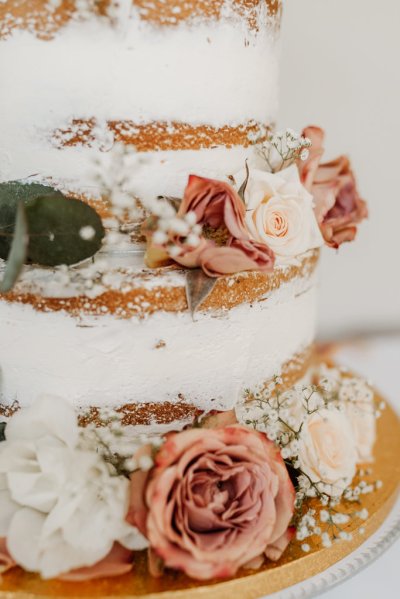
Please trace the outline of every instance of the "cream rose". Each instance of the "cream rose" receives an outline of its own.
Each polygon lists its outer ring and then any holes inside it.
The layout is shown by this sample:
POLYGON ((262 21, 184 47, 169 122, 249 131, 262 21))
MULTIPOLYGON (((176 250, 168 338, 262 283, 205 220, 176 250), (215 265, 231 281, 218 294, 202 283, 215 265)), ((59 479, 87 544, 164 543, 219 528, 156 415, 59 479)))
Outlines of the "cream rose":
POLYGON ((345 407, 345 411, 351 425, 355 439, 358 456, 358 462, 373 462, 373 449, 376 439, 376 419, 374 403, 374 393, 364 380, 359 379, 349 378, 342 381, 339 394, 339 400, 345 407))
POLYGON ((346 487, 350 484, 356 473, 357 453, 355 438, 349 421, 345 414, 338 410, 322 409, 308 417, 304 422, 299 443, 299 455, 300 469, 315 483, 322 482, 324 491, 333 496, 340 496, 346 487))
MULTIPOLYGON (((297 167, 293 166, 275 174, 258 170, 251 170, 245 193, 246 213, 246 226, 254 239, 269 246, 281 262, 314 248, 320 247, 324 242, 318 226, 313 207, 313 197, 301 184, 297 167)), ((241 181, 245 176, 241 174, 235 177, 236 181, 241 181)))

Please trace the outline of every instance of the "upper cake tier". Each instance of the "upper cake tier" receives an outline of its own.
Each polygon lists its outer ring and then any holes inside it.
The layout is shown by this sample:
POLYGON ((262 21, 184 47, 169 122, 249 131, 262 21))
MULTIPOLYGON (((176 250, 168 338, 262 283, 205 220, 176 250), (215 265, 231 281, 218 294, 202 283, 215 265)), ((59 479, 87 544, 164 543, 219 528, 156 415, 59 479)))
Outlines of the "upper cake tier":
POLYGON ((161 194, 181 196, 189 173, 193 171, 202 176, 220 178, 237 171, 254 151, 254 143, 273 123, 276 115, 278 83, 277 35, 280 18, 280 0, 132 0, 75 2, 70 0, 4 0, 0 4, 0 70, 3 89, 8 90, 0 99, 0 180, 22 179, 34 176, 42 180, 51 180, 63 188, 94 196, 100 195, 102 190, 93 185, 91 174, 92 160, 108 151, 116 141, 135 146, 140 159, 135 178, 135 194, 140 198, 151 198, 161 194))

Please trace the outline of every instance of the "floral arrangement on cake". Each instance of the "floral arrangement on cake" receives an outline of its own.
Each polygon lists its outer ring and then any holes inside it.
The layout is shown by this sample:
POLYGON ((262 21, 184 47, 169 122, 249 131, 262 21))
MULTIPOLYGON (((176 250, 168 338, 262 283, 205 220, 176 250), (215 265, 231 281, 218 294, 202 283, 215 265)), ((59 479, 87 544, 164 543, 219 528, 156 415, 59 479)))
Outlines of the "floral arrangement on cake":
POLYGON ((279 377, 257 391, 247 391, 234 411, 205 415, 184 430, 161 436, 131 436, 125 433, 117 413, 104 411, 107 427, 79 427, 74 409, 61 398, 43 396, 31 408, 18 412, 4 428, 0 445, 0 567, 2 572, 17 566, 48 579, 75 581, 126 574, 135 566, 135 551, 147 549, 150 574, 160 576, 165 568, 181 571, 197 580, 221 579, 234 576, 240 568, 257 569, 266 560, 278 561, 294 537, 301 542, 304 552, 310 551, 309 538, 324 547, 351 536, 343 528, 351 518, 365 519, 369 516, 362 504, 362 496, 380 487, 380 483, 363 480, 361 468, 373 460, 373 448, 376 436, 376 419, 384 406, 377 405, 371 387, 362 380, 339 370, 322 365, 313 370, 310 381, 285 390, 279 377))
POLYGON ((308 127, 300 135, 289 129, 284 133, 276 133, 260 146, 259 153, 264 169, 246 166, 246 170, 231 176, 229 183, 191 175, 182 200, 168 198, 155 200, 149 208, 153 215, 142 226, 148 241, 146 261, 150 267, 164 266, 173 262, 188 268, 202 268, 206 275, 213 277, 249 270, 271 271, 275 263, 284 264, 301 254, 325 244, 336 249, 344 242, 354 240, 357 230, 357 226, 368 214, 365 202, 360 198, 349 160, 342 156, 328 163, 322 163, 324 133, 319 127, 308 127))
POLYGON ((200 302, 193 289, 202 300, 210 292, 219 277, 245 271, 271 272, 275 266, 295 263, 298 256, 325 244, 334 249, 355 238, 358 224, 368 215, 366 204, 360 197, 349 160, 344 155, 328 163, 322 163, 324 133, 319 127, 307 127, 300 135, 292 130, 266 135, 266 140, 257 144, 258 158, 254 165, 246 164, 243 170, 221 181, 190 174, 182 199, 161 196, 151 201, 141 202, 129 190, 135 182, 135 156, 117 144, 106 155, 109 173, 102 159, 95 169, 94 179, 105 189, 115 222, 111 228, 105 225, 94 207, 81 199, 67 197, 59 190, 30 181, 13 181, 0 184, 0 255, 7 263, 0 289, 3 293, 10 291, 17 280, 25 263, 56 267, 79 264, 89 259, 102 248, 110 248, 140 226, 146 241, 145 264, 151 268, 178 266, 188 270, 188 303, 195 309, 200 302))

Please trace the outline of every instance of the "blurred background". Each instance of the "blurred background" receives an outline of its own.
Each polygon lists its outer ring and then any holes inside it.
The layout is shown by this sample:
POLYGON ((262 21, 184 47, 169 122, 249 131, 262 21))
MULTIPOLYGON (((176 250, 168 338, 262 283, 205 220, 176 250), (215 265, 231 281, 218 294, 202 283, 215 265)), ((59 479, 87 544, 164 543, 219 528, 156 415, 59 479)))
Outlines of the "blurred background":
POLYGON ((356 244, 343 244, 338 252, 326 249, 323 256, 319 324, 320 337, 328 338, 368 331, 400 331, 400 93, 400 40, 399 36, 400 4, 398 0, 285 0, 282 38, 281 105, 279 127, 300 130, 307 124, 319 124, 326 130, 326 158, 332 158, 341 153, 350 155, 357 176, 361 194, 369 203, 370 219, 360 227, 356 244))
MULTIPOLYGON (((320 290, 319 335, 323 340, 342 339, 336 359, 374 382, 400 413, 400 392, 397 372, 400 362, 400 90, 400 1, 395 0, 285 0, 282 38, 281 103, 279 127, 300 130, 307 124, 317 124, 326 129, 326 157, 330 159, 341 153, 350 155, 358 180, 361 194, 369 203, 370 219, 360 227, 356 243, 343 245, 337 253, 326 248, 323 253, 320 290), (365 339, 351 341, 353 335, 368 335, 365 339)), ((328 599, 351 599, 356 596, 374 599, 383 593, 387 597, 398 597, 398 574, 396 568, 400 554, 400 546, 399 542, 374 564, 353 579, 322 596, 328 599)))

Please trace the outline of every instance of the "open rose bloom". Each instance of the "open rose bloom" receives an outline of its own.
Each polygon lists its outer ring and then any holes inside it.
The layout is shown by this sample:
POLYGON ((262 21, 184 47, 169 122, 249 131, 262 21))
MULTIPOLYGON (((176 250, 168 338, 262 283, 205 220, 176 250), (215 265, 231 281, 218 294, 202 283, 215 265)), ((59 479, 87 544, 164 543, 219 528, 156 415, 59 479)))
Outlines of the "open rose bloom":
POLYGON ((234 575, 240 567, 257 563, 263 555, 274 560, 278 560, 291 539, 292 533, 289 527, 294 509, 294 489, 278 449, 264 435, 237 425, 216 429, 194 429, 170 435, 156 458, 155 466, 146 480, 142 474, 133 474, 131 480, 132 495, 129 521, 148 538, 154 556, 168 567, 181 570, 195 579, 225 578, 234 575))
POLYGON ((341 156, 327 163, 322 163, 324 133, 319 127, 308 127, 303 131, 303 135, 311 139, 313 145, 308 160, 299 164, 301 179, 304 185, 314 195, 316 216, 323 236, 327 245, 336 249, 344 242, 353 241, 357 232, 357 225, 368 216, 368 210, 365 201, 360 198, 355 179, 348 157, 341 156))

